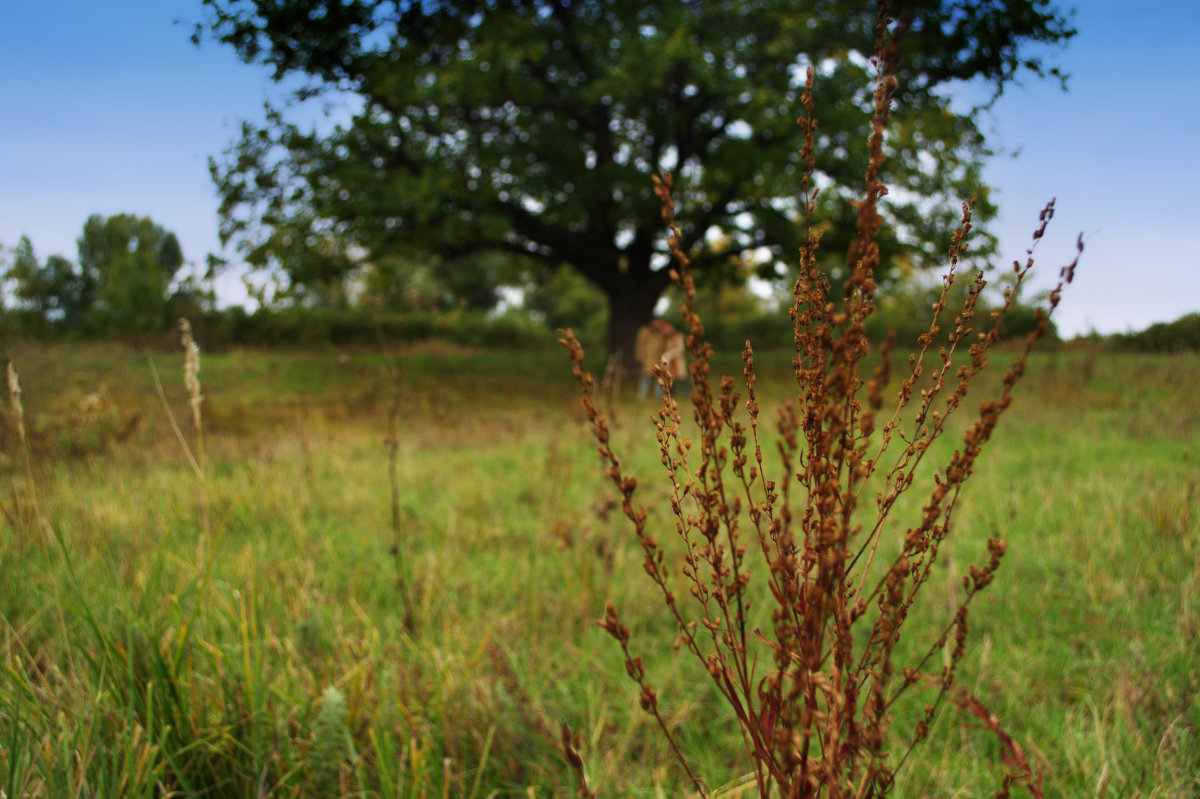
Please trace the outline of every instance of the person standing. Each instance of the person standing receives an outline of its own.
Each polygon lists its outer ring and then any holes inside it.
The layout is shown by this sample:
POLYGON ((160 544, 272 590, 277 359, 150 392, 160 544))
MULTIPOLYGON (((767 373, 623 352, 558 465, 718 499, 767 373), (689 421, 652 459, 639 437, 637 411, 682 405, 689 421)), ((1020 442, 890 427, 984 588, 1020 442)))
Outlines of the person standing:
MULTIPOLYGON (((672 377, 674 385, 686 391, 688 380, 684 336, 665 319, 657 318, 639 329, 635 343, 635 355, 639 366, 638 401, 648 398, 650 386, 658 382, 653 369, 657 365, 664 365, 672 377)), ((656 393, 661 397, 661 388, 656 393)))

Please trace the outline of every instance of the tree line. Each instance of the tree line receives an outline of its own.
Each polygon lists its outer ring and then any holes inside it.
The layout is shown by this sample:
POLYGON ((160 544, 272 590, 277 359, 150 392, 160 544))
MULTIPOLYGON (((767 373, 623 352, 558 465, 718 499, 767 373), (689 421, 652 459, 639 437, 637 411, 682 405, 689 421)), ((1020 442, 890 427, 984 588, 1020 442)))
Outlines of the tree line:
POLYGON ((32 333, 89 336, 145 334, 162 331, 178 310, 202 307, 207 298, 195 279, 176 280, 185 261, 177 236, 149 218, 126 213, 107 217, 97 214, 86 219, 77 242, 76 260, 55 253, 40 261, 29 237, 24 235, 15 246, 2 253, 7 265, 3 272, 10 299, 5 312, 18 327, 32 333))
MULTIPOLYGON (((874 0, 821 0, 799 5, 787 0, 448 0, 432 3, 385 0, 206 0, 192 40, 232 47, 244 61, 268 66, 274 79, 297 86, 295 103, 342 97, 356 111, 325 132, 299 124, 287 108, 272 108, 209 164, 220 198, 220 234, 242 262, 270 278, 260 299, 269 306, 411 309, 494 309, 508 286, 519 288, 527 307, 551 325, 601 306, 611 350, 629 355, 637 328, 654 315, 671 283, 665 236, 650 177, 660 169, 674 172, 680 221, 696 277, 721 291, 756 277, 786 290, 795 275, 805 205, 812 203, 823 231, 821 267, 836 281, 852 264, 857 199, 850 191, 866 170, 863 128, 871 107, 875 44, 881 21, 874 0), (806 71, 815 73, 817 173, 811 186, 798 185, 805 155, 797 125, 806 71)), ((979 177, 989 150, 975 111, 958 112, 950 92, 969 81, 998 93, 1023 75, 1064 79, 1046 57, 1076 33, 1052 0, 893 0, 885 27, 903 27, 892 128, 881 178, 893 189, 882 208, 883 283, 943 262, 964 199, 978 194, 974 219, 983 225, 995 210, 979 177)), ((183 262, 176 238, 145 217, 89 218, 74 262, 56 255, 40 263, 27 239, 11 250, 8 276, 20 312, 59 331, 135 333, 160 326, 171 303, 197 291, 172 283, 183 262)), ((993 255, 993 239, 978 234, 968 255, 980 266, 993 255)))

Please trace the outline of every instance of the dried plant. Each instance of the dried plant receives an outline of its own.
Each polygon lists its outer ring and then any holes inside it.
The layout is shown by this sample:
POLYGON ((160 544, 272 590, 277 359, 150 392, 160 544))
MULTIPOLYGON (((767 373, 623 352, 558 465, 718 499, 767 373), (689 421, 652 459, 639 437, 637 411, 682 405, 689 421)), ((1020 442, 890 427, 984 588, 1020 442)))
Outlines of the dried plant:
POLYGON ((20 508, 20 504, 14 488, 13 495, 13 511, 9 519, 15 523, 17 519, 24 518, 44 531, 47 545, 52 542, 52 534, 49 524, 42 515, 26 431, 24 410, 21 398, 21 388, 18 374, 11 361, 7 365, 7 381, 10 399, 16 418, 18 436, 22 449, 26 493, 32 518, 25 517, 20 508))
MULTIPOLYGON (((821 235, 815 222, 813 73, 810 68, 800 126, 804 135, 803 222, 808 232, 792 307, 797 395, 778 414, 778 469, 770 478, 761 440, 754 354, 748 341, 744 353, 745 403, 733 377, 711 377, 712 352, 694 305, 695 289, 675 216, 671 176, 656 178, 688 327, 692 405, 698 440, 686 437, 681 409, 670 393, 671 375, 659 370, 664 399, 655 420, 681 563, 676 574, 671 556, 635 499, 638 483, 611 448, 610 425, 597 404, 580 346, 569 329, 564 337, 601 456, 644 553, 643 567, 678 627, 676 646, 696 658, 738 723, 760 797, 878 797, 890 792, 896 771, 922 739, 947 695, 985 722, 1005 745, 1005 785, 1022 784, 1038 797, 1041 789, 1016 744, 977 700, 955 693, 956 672, 967 649, 969 607, 993 579, 1008 546, 1003 538, 989 538, 985 556, 962 577, 963 597, 917 662, 899 663, 897 647, 911 611, 952 529, 961 493, 1023 374, 1030 349, 1048 331, 1048 319, 1076 265, 1065 266, 1033 333, 1005 372, 997 394, 981 402, 959 445, 925 485, 935 442, 948 433, 947 418, 962 409, 998 338, 1000 326, 1033 265, 1032 245, 984 331, 974 327, 985 278, 975 273, 966 300, 952 318, 948 344, 933 350, 972 224, 972 205, 964 202, 961 226, 951 244, 943 291, 898 387, 889 383, 892 341, 880 343, 880 364, 869 372, 865 364, 872 351, 864 323, 875 309, 880 201, 888 192, 880 177, 901 30, 881 15, 875 63, 877 71, 865 195, 857 204, 857 237, 850 250, 851 271, 838 294, 816 264, 821 235), (892 729, 897 701, 917 687, 931 690, 920 719, 911 729, 892 729), (894 518, 898 500, 910 490, 929 491, 918 518, 908 523, 894 518), (752 602, 769 604, 770 616, 751 614, 752 602)), ((700 796, 713 794, 685 760, 640 657, 634 654, 629 629, 611 603, 600 624, 622 647, 627 672, 638 686, 641 707, 652 716, 700 796)), ((563 731, 564 753, 581 778, 580 796, 592 795, 584 777, 578 741, 563 731)), ((1053 201, 1043 210, 1033 241, 1040 239, 1053 213, 1053 201)))
POLYGON ((199 379, 200 363, 199 348, 193 336, 190 322, 185 318, 180 318, 179 323, 181 335, 181 343, 185 351, 184 378, 189 397, 189 401, 196 443, 195 449, 196 459, 201 471, 204 471, 205 459, 204 432, 201 413, 201 407, 204 399, 199 379))
POLYGON ((205 459, 204 431, 201 409, 204 398, 199 378, 200 365, 199 348, 192 334, 191 326, 187 319, 181 318, 179 322, 184 353, 184 379, 195 437, 195 447, 189 444, 170 407, 153 361, 149 362, 154 384, 172 429, 197 479, 201 529, 201 537, 198 544, 197 561, 201 573, 205 573, 211 533, 210 518, 210 507, 205 459))
POLYGON ((399 595, 404 614, 402 622, 406 630, 415 633, 417 621, 410 581, 406 546, 410 544, 403 535, 400 483, 398 465, 400 442, 401 394, 402 378, 399 363, 394 352, 386 340, 378 311, 379 298, 370 298, 372 324, 380 350, 384 354, 390 389, 387 420, 387 435, 383 441, 387 456, 387 471, 389 488, 391 541, 389 547, 396 573, 396 590, 399 595))

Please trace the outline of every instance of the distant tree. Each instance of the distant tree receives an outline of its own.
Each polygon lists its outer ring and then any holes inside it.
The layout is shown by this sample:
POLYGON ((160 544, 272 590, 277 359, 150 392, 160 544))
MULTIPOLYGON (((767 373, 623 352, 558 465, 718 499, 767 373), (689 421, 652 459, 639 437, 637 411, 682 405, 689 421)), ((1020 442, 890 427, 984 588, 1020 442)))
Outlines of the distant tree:
POLYGON ((1167 353, 1190 352, 1200 351, 1200 312, 1193 312, 1180 317, 1174 321, 1155 323, 1141 331, 1122 334, 1114 334, 1110 341, 1119 349, 1147 352, 1167 353))
MULTIPOLYGON (((868 0, 504 0, 204 0, 210 19, 195 32, 233 46, 244 60, 270 65, 276 79, 300 79, 302 99, 330 90, 361 99, 361 110, 326 136, 300 128, 272 110, 262 126, 244 125, 242 137, 211 170, 221 193, 222 236, 237 241, 251 265, 284 269, 298 283, 308 282, 321 241, 333 238, 368 261, 419 247, 448 257, 489 250, 519 255, 549 274, 565 264, 577 270, 607 296, 611 345, 625 353, 669 283, 664 235, 649 175, 663 169, 674 171, 681 218, 697 272, 719 270, 734 256, 768 247, 764 271, 776 275, 801 244, 796 224, 800 150, 795 123, 805 67, 816 68, 822 217, 831 220, 825 251, 845 250, 853 230, 850 186, 858 185, 865 170, 864 130, 871 93, 876 10, 868 0), (730 241, 719 253, 704 243, 714 228, 730 241)), ((964 80, 989 83, 998 91, 1022 72, 1058 74, 1029 51, 1030 44, 1063 44, 1074 32, 1049 0, 894 0, 892 11, 909 19, 885 177, 894 190, 886 205, 885 254, 902 252, 919 265, 941 259, 962 200, 978 190, 985 143, 973 117, 952 111, 945 89, 964 80)), ((322 255, 318 274, 344 274, 353 263, 322 255)), ((977 219, 993 211, 984 198, 977 219)))
POLYGON ((552 330, 569 327, 574 328, 582 341, 589 343, 583 336, 591 336, 601 329, 601 322, 606 320, 608 310, 604 295, 577 271, 558 269, 538 276, 524 291, 524 306, 552 330))
POLYGON ((436 254, 420 253, 386 255, 374 259, 362 270, 361 281, 363 293, 387 308, 395 310, 443 310, 460 307, 473 310, 488 311, 495 309, 499 302, 501 285, 511 282, 515 273, 511 257, 496 253, 480 252, 449 260, 436 254))
POLYGON ((441 305, 446 306, 457 306, 474 310, 489 311, 496 307, 500 299, 500 287, 510 258, 499 253, 477 252, 460 257, 434 272, 435 281, 441 291, 441 305))
POLYGON ((39 262, 30 239, 23 235, 11 256, 11 263, 5 275, 14 285, 13 295, 26 312, 59 328, 78 329, 84 325, 87 312, 95 296, 95 283, 79 272, 75 265, 65 257, 56 254, 48 257, 44 264, 39 262))
POLYGON ((184 263, 182 251, 176 236, 155 223, 149 217, 122 214, 106 218, 94 214, 85 222, 82 235, 78 242, 80 272, 95 282, 98 288, 92 310, 93 320, 99 329, 114 333, 152 332, 162 329, 165 323, 169 288, 173 278, 184 263))
POLYGON ((52 255, 43 263, 39 263, 30 240, 24 236, 14 250, 6 277, 14 283, 14 297, 30 312, 63 331, 82 333, 125 333, 152 332, 162 329, 166 321, 169 288, 184 259, 177 237, 148 218, 125 214, 105 218, 97 214, 88 218, 78 241, 78 263, 59 255, 52 255))

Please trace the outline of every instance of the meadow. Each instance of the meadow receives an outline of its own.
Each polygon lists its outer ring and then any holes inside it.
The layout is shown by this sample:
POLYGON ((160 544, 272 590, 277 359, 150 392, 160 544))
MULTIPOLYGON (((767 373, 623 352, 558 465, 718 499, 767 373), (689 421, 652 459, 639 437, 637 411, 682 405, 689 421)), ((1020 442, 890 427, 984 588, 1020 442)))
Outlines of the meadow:
MULTIPOLYGON (((616 601, 683 750, 707 784, 732 796, 748 789, 741 737, 712 688, 673 648, 673 623, 644 578, 640 553, 598 459, 565 355, 557 350, 500 352, 431 344, 399 349, 391 359, 367 350, 203 353, 203 469, 193 469, 157 394, 145 352, 110 346, 23 343, 7 348, 20 376, 27 442, 22 448, 11 407, 5 413, 0 586, 0 792, 5 797, 258 796, 484 797, 570 795, 577 787, 560 745, 561 724, 578 734, 591 788, 606 796, 679 796, 690 790, 626 675, 621 651, 596 622, 616 601)), ((964 495, 957 525, 901 643, 916 653, 955 605, 963 571, 995 534, 1010 542, 999 576, 973 605, 969 650, 958 674, 1044 774, 1047 796, 1193 797, 1200 794, 1200 411, 1200 357, 1122 354, 1066 345, 1039 352, 964 495)), ((1002 763, 998 740, 958 709, 948 705, 899 775, 895 796, 991 796, 1002 763)), ((650 523, 670 528, 649 401, 639 403, 628 386, 604 399, 628 471, 641 477, 650 523)), ((150 353, 180 432, 198 454, 180 352, 150 353)), ((759 397, 766 408, 794 394, 787 352, 759 355, 759 397)), ((718 355, 715 371, 739 375, 740 359, 718 355)))

